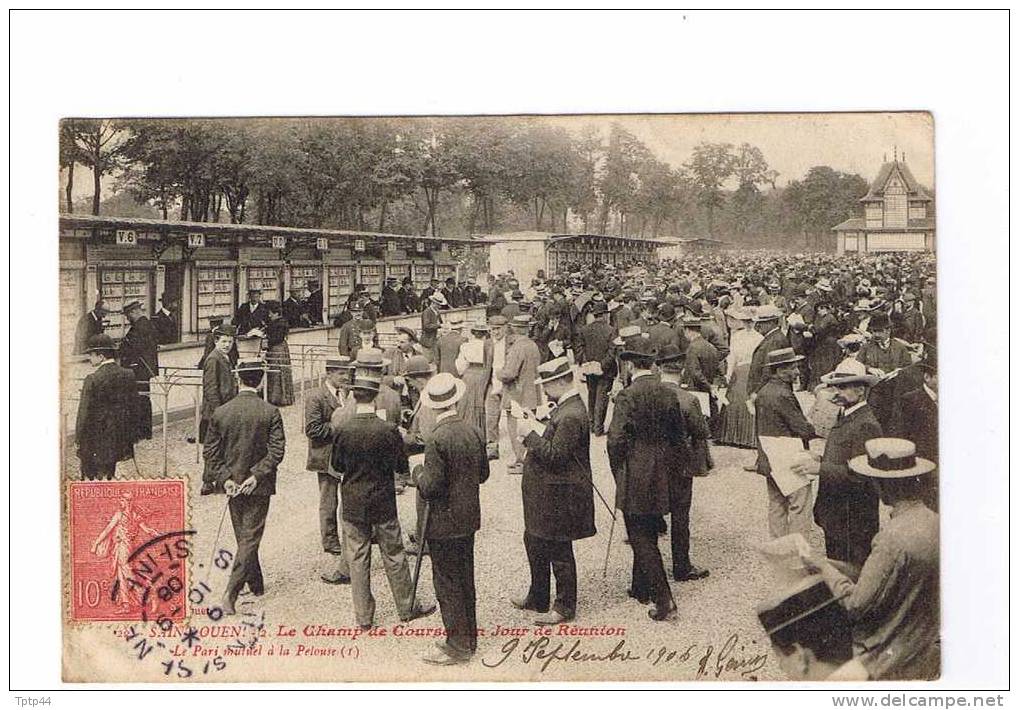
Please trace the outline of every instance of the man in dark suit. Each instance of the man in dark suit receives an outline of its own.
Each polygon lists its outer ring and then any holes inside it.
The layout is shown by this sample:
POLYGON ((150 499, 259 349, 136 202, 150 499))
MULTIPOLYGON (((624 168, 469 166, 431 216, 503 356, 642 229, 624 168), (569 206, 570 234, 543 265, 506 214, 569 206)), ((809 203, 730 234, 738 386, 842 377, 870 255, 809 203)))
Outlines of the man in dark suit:
POLYGON ((248 301, 242 304, 236 309, 233 321, 239 335, 245 335, 255 328, 263 328, 268 318, 268 311, 266 306, 262 301, 262 293, 260 289, 253 288, 248 290, 248 301))
POLYGON ((452 375, 440 373, 429 380, 420 398, 421 405, 435 413, 435 423, 430 436, 426 438, 423 467, 417 479, 420 494, 428 506, 427 526, 423 533, 431 555, 433 583, 446 634, 436 650, 422 659, 433 665, 450 665, 466 662, 477 650, 477 628, 474 565, 474 539, 481 522, 479 488, 489 477, 489 467, 483 434, 457 415, 456 405, 466 390, 464 383, 452 375))
MULTIPOLYGON (((199 441, 204 442, 208 426, 216 409, 237 395, 237 387, 229 354, 234 345, 236 330, 233 326, 219 326, 213 333, 215 340, 214 349, 205 357, 203 365, 203 385, 201 415, 199 430, 199 441)), ((212 492, 203 485, 203 492, 207 493, 212 492)), ((206 487, 211 483, 206 480, 206 487)))
POLYGON ((130 412, 135 398, 135 385, 133 372, 115 363, 116 346, 108 335, 96 334, 91 337, 86 347, 91 364, 96 368, 84 380, 77 411, 75 438, 83 479, 113 479, 117 462, 133 457, 133 443, 130 412))
POLYGON ((670 498, 672 563, 673 579, 680 582, 699 579, 709 576, 709 571, 691 564, 689 552, 690 542, 689 524, 694 477, 706 475, 713 466, 709 444, 710 433, 699 400, 692 394, 682 388, 681 384, 686 358, 675 344, 669 344, 659 353, 656 361, 660 369, 662 384, 678 398, 682 415, 684 442, 684 457, 677 462, 670 480, 670 498))
POLYGON ((753 396, 770 378, 770 373, 766 367, 766 360, 769 353, 774 350, 791 347, 787 337, 780 328, 781 311, 768 305, 759 307, 753 318, 753 328, 764 337, 758 344, 753 353, 748 376, 748 383, 747 387, 748 395, 753 396))
POLYGON ((674 306, 667 302, 659 305, 657 311, 658 321, 647 330, 653 349, 660 352, 666 345, 673 343, 678 344, 682 333, 677 333, 674 323, 676 315, 674 306))
POLYGON ((321 284, 318 280, 309 280, 307 283, 309 294, 304 303, 303 316, 304 323, 308 326, 314 326, 322 323, 323 316, 324 300, 321 284))
POLYGON ((305 305, 302 300, 303 288, 299 287, 291 287, 288 297, 281 303, 283 316, 287 323, 289 328, 294 328, 301 327, 305 324, 302 317, 305 313, 305 305))
POLYGON ((210 470, 209 477, 228 497, 228 505, 237 545, 230 577, 225 590, 222 606, 224 614, 234 614, 236 601, 245 584, 255 596, 264 594, 264 580, 259 557, 259 549, 271 498, 276 492, 277 469, 285 454, 285 437, 282 419, 277 408, 261 399, 257 390, 263 378, 263 364, 257 361, 238 362, 237 371, 241 385, 238 395, 215 411, 209 426, 204 447, 205 466, 210 470))
POLYGON ((577 598, 577 573, 572 541, 594 536, 595 532, 592 472, 589 453, 590 437, 588 413, 574 384, 571 364, 565 356, 540 364, 537 375, 548 400, 556 404, 543 431, 533 418, 524 419, 520 425, 525 431, 523 443, 527 450, 521 484, 525 528, 524 543, 530 569, 530 587, 525 597, 512 600, 513 606, 542 614, 534 619, 536 625, 554 625, 571 621, 576 616, 577 598), (549 611, 551 574, 555 575, 556 587, 555 603, 549 611))
POLYGON ((709 394, 709 419, 714 424, 717 420, 718 411, 717 402, 711 390, 719 375, 719 352, 702 334, 704 326, 711 320, 703 316, 688 315, 683 317, 681 323, 687 343, 685 361, 685 382, 690 390, 709 394))
POLYGON ((355 621, 362 629, 369 629, 374 625, 375 603, 370 586, 371 547, 373 540, 378 544, 389 583, 401 621, 406 622, 434 612, 435 605, 412 605, 412 583, 397 515, 395 477, 407 473, 408 463, 403 441, 396 424, 384 421, 377 416, 373 402, 379 392, 382 377, 356 371, 352 387, 354 415, 336 428, 332 454, 332 466, 342 477, 341 491, 343 540, 350 573, 355 621))
MULTIPOLYGON (((923 384, 918 388, 907 392, 897 399, 891 435, 912 441, 916 446, 917 455, 938 464, 939 454, 938 381, 936 356, 929 350, 927 358, 916 365, 923 373, 923 384)), ((936 469, 924 477, 924 482, 927 486, 923 500, 928 507, 936 513, 939 508, 938 470, 936 469)))
POLYGON ((676 605, 668 582, 657 542, 662 517, 670 512, 670 483, 676 464, 683 459, 683 422, 678 400, 659 380, 655 372, 654 353, 647 338, 636 337, 620 355, 620 360, 632 362, 631 383, 616 396, 614 411, 607 438, 609 463, 616 482, 616 508, 623 511, 627 532, 633 551, 633 571, 629 595, 642 603, 654 601, 654 608, 647 613, 653 620, 660 621, 672 618, 676 615, 676 605))
MULTIPOLYGON (((445 298, 440 292, 434 292, 428 296, 427 305, 421 314, 420 343, 426 350, 433 351, 437 340, 441 320, 439 312, 440 307, 449 307, 445 298)), ((434 362, 434 351, 431 356, 434 362)))
POLYGON ((104 328, 104 319, 107 313, 104 302, 98 299, 93 310, 86 313, 80 318, 77 324, 75 334, 75 343, 74 350, 75 354, 82 354, 88 352, 89 344, 90 339, 94 336, 102 333, 104 328))
POLYGON ((462 305, 460 291, 456 285, 455 279, 450 277, 445 280, 444 287, 440 291, 451 308, 456 308, 462 305))
POLYGON ((588 370, 585 375, 588 395, 587 403, 591 420, 591 431, 594 436, 604 436, 605 419, 608 405, 608 393, 611 386, 612 378, 610 371, 614 363, 611 346, 616 333, 608 319, 608 309, 603 301, 592 306, 593 321, 580 329, 576 343, 575 360, 588 370))
POLYGON ((306 435, 308 439, 308 453, 306 469, 317 474, 319 489, 319 523, 322 546, 325 554, 334 558, 332 568, 321 576, 322 581, 332 584, 344 584, 350 581, 349 572, 340 541, 338 520, 339 492, 340 481, 330 470, 333 440, 332 416, 336 409, 343 406, 353 371, 353 365, 348 357, 328 358, 325 363, 326 376, 323 385, 306 395, 304 417, 306 435))
MULTIPOLYGON (((221 316, 214 316, 209 319, 210 329, 205 338, 203 355, 196 364, 196 369, 204 369, 204 363, 209 353, 215 349, 217 337, 216 332, 224 325, 225 318, 221 316)), ((231 365, 231 369, 236 366, 239 358, 239 354, 235 338, 228 355, 231 365)))
POLYGON ((134 414, 135 441, 143 439, 152 439, 152 424, 151 403, 148 394, 150 390, 149 379, 159 376, 157 336, 150 320, 144 315, 142 305, 138 300, 130 302, 124 306, 124 313, 131 324, 120 345, 120 358, 121 366, 132 370, 135 375, 137 395, 135 399, 134 414))
POLYGON ((419 309, 419 301, 416 294, 412 278, 409 276, 405 276, 402 281, 401 286, 397 293, 403 313, 409 314, 416 313, 419 309))
POLYGON ((810 529, 811 499, 811 486, 804 479, 804 485, 788 495, 783 494, 771 475, 771 466, 760 442, 761 437, 780 437, 801 439, 805 451, 809 439, 817 437, 814 428, 806 419, 793 392, 792 385, 799 373, 799 363, 803 358, 788 347, 770 351, 764 364, 771 374, 770 379, 758 392, 755 422, 759 453, 757 467, 757 472, 767 477, 769 530, 773 539, 794 532, 804 532, 810 529))
POLYGON ((396 279, 391 277, 386 279, 385 284, 382 289, 380 299, 380 316, 387 317, 399 315, 403 312, 401 301, 396 289, 396 279))
POLYGON ((848 467, 849 459, 866 454, 865 442, 883 436, 882 429, 867 401, 867 389, 877 381, 877 376, 867 375, 865 366, 855 360, 846 359, 834 371, 821 377, 823 384, 835 388, 834 402, 842 408, 827 438, 823 456, 819 459, 797 466, 793 469, 805 475, 819 475, 819 485, 814 510, 814 519, 825 532, 826 557, 848 563, 860 570, 871 551, 871 542, 879 527, 879 509, 877 493, 870 482, 853 474, 848 467))
POLYGON ((167 300, 165 294, 160 300, 160 307, 154 315, 152 319, 153 326, 155 330, 157 339, 157 344, 168 344, 177 342, 178 338, 178 325, 173 313, 173 303, 167 300))

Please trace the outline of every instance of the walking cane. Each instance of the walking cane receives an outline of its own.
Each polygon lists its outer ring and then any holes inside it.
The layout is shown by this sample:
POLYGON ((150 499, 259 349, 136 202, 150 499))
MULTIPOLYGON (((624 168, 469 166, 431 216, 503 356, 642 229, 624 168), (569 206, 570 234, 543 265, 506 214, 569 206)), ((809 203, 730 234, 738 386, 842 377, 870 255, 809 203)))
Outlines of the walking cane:
POLYGON ((140 478, 144 478, 141 472, 134 453, 133 448, 131 457, 136 473, 140 478))
POLYGON ((232 496, 226 495, 226 504, 225 504, 222 512, 217 531, 212 547, 212 551, 204 580, 207 583, 214 565, 214 561, 218 547, 219 542, 230 500, 232 496))
POLYGON ((430 502, 426 500, 424 508, 418 538, 418 552, 415 563, 411 601, 410 607, 412 612, 416 607, 416 596, 420 574, 422 559, 424 555, 425 541, 425 537, 427 533, 430 514, 430 502))
POLYGON ((610 555, 610 551, 613 537, 614 528, 616 521, 616 517, 613 510, 612 522, 610 525, 610 530, 608 540, 603 567, 603 578, 607 577, 607 569, 610 555))

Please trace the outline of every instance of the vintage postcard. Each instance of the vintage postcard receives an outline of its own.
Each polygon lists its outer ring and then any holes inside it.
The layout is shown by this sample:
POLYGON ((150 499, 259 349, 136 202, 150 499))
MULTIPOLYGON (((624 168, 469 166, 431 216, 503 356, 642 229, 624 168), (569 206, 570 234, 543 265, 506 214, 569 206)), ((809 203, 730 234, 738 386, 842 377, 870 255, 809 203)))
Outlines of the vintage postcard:
POLYGON ((59 124, 59 217, 63 679, 70 682, 449 681, 637 681, 930 680, 941 676, 938 404, 938 249, 933 116, 920 112, 856 113, 132 119, 68 116, 59 124))

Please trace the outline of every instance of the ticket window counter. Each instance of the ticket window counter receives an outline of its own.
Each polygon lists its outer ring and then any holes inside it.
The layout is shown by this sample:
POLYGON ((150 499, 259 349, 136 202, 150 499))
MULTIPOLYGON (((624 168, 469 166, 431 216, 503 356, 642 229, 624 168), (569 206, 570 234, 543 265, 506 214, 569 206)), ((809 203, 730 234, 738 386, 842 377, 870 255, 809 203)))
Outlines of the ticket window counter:
POLYGON ((353 290, 356 270, 356 264, 352 261, 347 263, 337 264, 328 264, 327 269, 328 318, 330 322, 343 310, 353 290))
MULTIPOLYGON (((296 265, 291 267, 290 272, 290 289, 300 289, 304 291, 305 296, 309 290, 308 283, 311 281, 319 281, 321 274, 321 267, 316 265, 296 265)), ((284 294, 285 299, 289 294, 284 294)))
POLYGON ((430 260, 415 260, 412 264, 412 277, 415 290, 418 295, 429 286, 434 274, 434 263, 430 260))
POLYGON ((198 264, 196 270, 196 280, 197 284, 195 330, 199 333, 205 333, 211 330, 210 318, 231 318, 236 308, 235 295, 235 268, 231 265, 204 265, 198 264))
POLYGON ((452 278, 456 279, 457 273, 457 267, 456 263, 448 262, 436 262, 435 270, 436 276, 440 283, 440 284, 444 284, 447 278, 452 278))
POLYGON ((402 261, 400 262, 389 262, 386 266, 386 278, 391 278, 396 280, 396 288, 400 288, 405 277, 411 276, 411 262, 402 261))
POLYGON ((124 306, 132 301, 137 300, 142 304, 142 311, 145 316, 151 317, 153 313, 154 268, 127 268, 112 266, 100 266, 98 270, 100 293, 108 312, 105 333, 115 339, 123 338, 130 325, 123 311, 124 306))
MULTIPOLYGON (((245 285, 245 291, 253 289, 261 289, 263 302, 273 300, 281 300, 281 292, 282 288, 280 266, 260 266, 247 266, 247 281, 245 285)), ((247 297, 246 292, 240 296, 246 301, 247 297)))
POLYGON ((381 261, 375 261, 363 260, 358 262, 358 283, 364 286, 365 290, 369 293, 373 300, 377 300, 380 298, 384 277, 385 267, 385 263, 381 261))

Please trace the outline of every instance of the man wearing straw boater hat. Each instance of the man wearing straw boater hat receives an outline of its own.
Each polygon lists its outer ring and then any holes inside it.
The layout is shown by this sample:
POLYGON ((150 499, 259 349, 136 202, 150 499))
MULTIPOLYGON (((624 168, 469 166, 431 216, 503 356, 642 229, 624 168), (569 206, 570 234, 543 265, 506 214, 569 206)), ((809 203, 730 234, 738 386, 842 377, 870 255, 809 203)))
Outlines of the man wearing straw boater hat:
POLYGON ((785 496, 773 478, 771 464, 760 442, 761 437, 800 438, 806 451, 808 439, 817 437, 814 428, 806 419, 793 392, 792 385, 799 373, 799 364, 804 358, 794 352, 792 348, 784 347, 769 352, 764 365, 771 374, 770 379, 758 391, 755 422, 758 441, 758 453, 757 472, 767 477, 769 531, 773 538, 781 537, 793 532, 805 532, 811 528, 811 486, 805 478, 802 486, 785 496))
POLYGON ((259 558, 259 549, 271 497, 276 491, 277 468, 285 456, 285 437, 282 419, 278 409, 261 398, 257 389, 263 380, 264 364, 260 361, 240 361, 236 369, 240 383, 238 395, 214 411, 207 431, 203 454, 207 473, 204 479, 212 481, 216 491, 226 493, 237 546, 230 577, 225 590, 222 604, 223 614, 234 614, 237 598, 246 584, 256 597, 265 593, 264 579, 259 558))
POLYGON ((536 383, 541 385, 549 401, 556 404, 543 430, 530 417, 519 424, 526 431, 523 442, 527 450, 521 484, 524 520, 524 544, 530 569, 530 585, 526 596, 511 600, 514 607, 540 613, 533 621, 538 625, 553 625, 570 621, 575 617, 577 602, 577 573, 572 541, 595 535, 594 496, 590 458, 590 434, 587 410, 575 386, 571 364, 565 356, 539 364, 536 383), (555 575, 556 587, 555 601, 549 611, 551 574, 555 575))
POLYGON ((683 455, 682 413, 677 398, 657 378, 654 352, 647 338, 635 337, 619 356, 622 361, 632 363, 631 383, 617 395, 607 438, 608 459, 616 484, 616 508, 623 511, 626 528, 633 552, 633 568, 629 595, 642 603, 655 602, 648 614, 653 620, 662 621, 675 617, 677 608, 666 576, 657 540, 663 516, 670 513, 670 481, 676 463, 683 455))
POLYGON ((395 478, 407 470, 408 464, 403 441, 395 423, 384 421, 377 415, 373 402, 380 389, 382 375, 364 370, 357 370, 352 387, 354 416, 342 422, 336 430, 332 453, 332 468, 342 476, 341 490, 343 543, 350 574, 355 621, 364 630, 374 625, 375 603, 370 586, 371 548, 373 540, 377 543, 400 619, 404 622, 432 613, 435 605, 422 606, 414 603, 414 593, 397 514, 395 478))
POLYGON ((823 376, 822 383, 835 389, 833 401, 841 408, 827 439, 823 455, 819 461, 813 458, 792 468, 800 474, 820 476, 813 518, 825 533, 825 550, 828 558, 848 563, 859 570, 870 553, 872 539, 879 527, 877 495, 870 484, 850 473, 848 464, 851 459, 864 453, 867 440, 882 437, 882 428, 867 402, 868 389, 879 379, 875 376, 867 374, 865 366, 855 360, 847 359, 838 365, 834 371, 823 376))
POLYGON ((479 430, 463 421, 457 413, 456 405, 463 396, 466 388, 462 381, 447 373, 440 373, 430 379, 421 396, 421 405, 435 412, 435 427, 425 446, 424 463, 417 481, 418 489, 427 506, 422 517, 422 543, 426 542, 431 555, 433 583, 446 634, 445 640, 438 641, 436 650, 422 658, 425 662, 434 665, 452 665, 468 661, 477 649, 477 629, 474 563, 474 539, 481 522, 479 488, 490 476, 484 437, 479 430))
POLYGON ((906 439, 878 438, 865 443, 865 453, 850 460, 849 470, 870 480, 876 488, 881 502, 891 508, 890 516, 873 539, 872 550, 855 583, 824 558, 811 552, 801 556, 808 570, 820 572, 836 597, 840 597, 852 624, 854 644, 860 651, 858 660, 872 680, 925 680, 937 678, 940 672, 940 608, 939 517, 921 502, 927 487, 924 479, 936 468, 934 463, 916 455, 915 445, 906 439))
POLYGON ((439 291, 435 290, 426 297, 422 293, 422 299, 427 298, 427 305, 421 313, 420 344, 430 351, 434 348, 438 335, 441 320, 440 315, 440 308, 449 308, 445 296, 439 291))
POLYGON ((334 430, 331 424, 331 418, 336 409, 343 408, 355 366, 347 357, 332 357, 325 361, 325 380, 323 384, 305 395, 304 419, 304 430, 308 440, 308 453, 306 469, 317 474, 319 489, 319 524, 323 552, 331 558, 327 561, 332 569, 321 575, 322 581, 332 584, 349 583, 349 571, 343 554, 337 517, 339 502, 338 496, 340 480, 330 469, 334 430))
POLYGON ((76 416, 75 440, 83 479, 113 479, 117 462, 133 458, 133 438, 131 434, 131 409, 134 404, 136 386, 133 371, 118 365, 115 360, 116 347, 110 336, 100 333, 90 337, 86 344, 89 359, 95 370, 84 378, 76 416))
POLYGON ((580 327, 575 343, 576 360, 584 368, 588 396, 587 400, 593 436, 603 436, 608 403, 608 395, 613 380, 615 368, 615 359, 612 353, 612 342, 615 336, 615 331, 609 322, 608 308, 603 301, 592 305, 593 322, 580 327))

